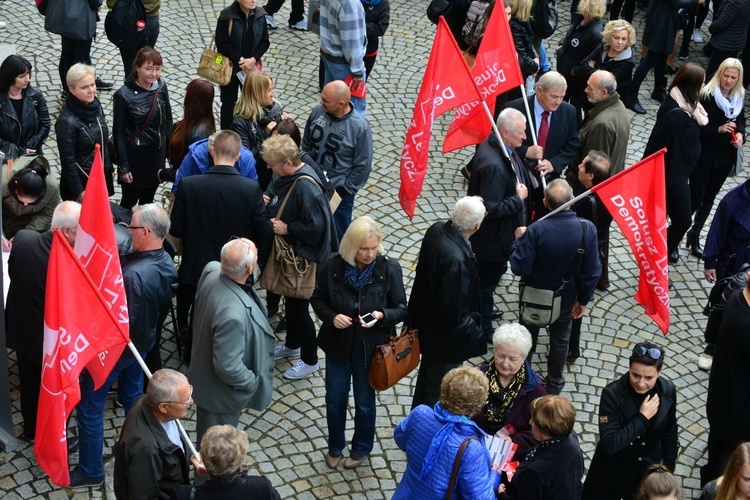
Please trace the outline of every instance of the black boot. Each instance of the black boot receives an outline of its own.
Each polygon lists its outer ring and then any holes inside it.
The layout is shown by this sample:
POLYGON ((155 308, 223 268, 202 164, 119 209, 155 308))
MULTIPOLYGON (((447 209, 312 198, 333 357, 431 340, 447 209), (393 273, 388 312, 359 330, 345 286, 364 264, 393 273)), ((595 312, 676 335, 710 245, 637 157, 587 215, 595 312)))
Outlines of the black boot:
POLYGON ((668 260, 670 264, 675 264, 679 262, 679 251, 676 247, 675 249, 671 250, 668 255, 668 260))
POLYGON ((696 228, 694 227, 689 230, 686 235, 686 247, 691 249, 690 250, 691 255, 697 257, 698 259, 702 258, 703 254, 703 250, 700 241, 700 228, 696 228))
POLYGON ((651 97, 652 99, 657 101, 661 103, 663 103, 666 98, 667 93, 665 88, 657 88, 652 92, 651 97))
POLYGON ((626 108, 633 110, 636 114, 645 114, 646 111, 639 102, 637 96, 631 93, 631 97, 627 99, 626 108))

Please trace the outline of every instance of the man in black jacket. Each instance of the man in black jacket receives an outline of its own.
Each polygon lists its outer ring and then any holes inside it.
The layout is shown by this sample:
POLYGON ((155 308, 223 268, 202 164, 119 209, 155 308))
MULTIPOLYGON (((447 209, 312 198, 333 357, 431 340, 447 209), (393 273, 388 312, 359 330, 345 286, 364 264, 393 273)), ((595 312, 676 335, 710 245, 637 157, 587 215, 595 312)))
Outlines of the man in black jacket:
POLYGON ((208 262, 220 260, 221 247, 233 236, 248 238, 254 242, 259 250, 259 265, 264 268, 273 235, 272 225, 264 204, 260 187, 256 181, 241 176, 235 166, 240 154, 241 138, 235 132, 223 130, 215 134, 213 146, 209 151, 215 163, 202 175, 190 176, 183 179, 177 192, 171 218, 171 235, 182 239, 183 256, 179 271, 177 302, 178 327, 186 335, 185 358, 189 363, 192 341, 192 335, 188 323, 189 312, 193 302, 197 285, 204 267, 208 262))
POLYGON ((411 326, 419 329, 420 345, 422 356, 412 403, 412 409, 421 404, 432 406, 439 400, 440 386, 443 376, 449 371, 472 357, 485 354, 487 350, 482 333, 480 309, 480 286, 476 263, 468 238, 479 229, 485 214, 485 206, 478 196, 467 196, 457 202, 450 222, 441 221, 434 224, 428 229, 423 240, 409 304, 409 319, 411 326))
POLYGON ((507 107, 498 117, 497 125, 502 142, 493 134, 479 146, 473 160, 472 174, 469 181, 468 196, 481 196, 487 212, 482 225, 470 240, 477 259, 477 267, 481 284, 481 303, 482 324, 485 338, 490 344, 493 335, 492 319, 494 304, 494 292, 502 276, 506 272, 509 247, 514 239, 514 229, 525 224, 524 215, 525 209, 524 202, 528 193, 526 185, 517 181, 517 175, 524 175, 523 166, 514 149, 520 146, 525 137, 526 120, 521 112, 507 107))
POLYGON ((189 470, 187 462, 188 446, 180 435, 176 420, 185 418, 188 407, 192 405, 192 387, 185 376, 179 372, 169 369, 163 369, 155 372, 149 383, 146 395, 138 399, 126 417, 119 440, 115 447, 114 490, 117 499, 141 498, 164 498, 178 486, 189 483, 189 470))

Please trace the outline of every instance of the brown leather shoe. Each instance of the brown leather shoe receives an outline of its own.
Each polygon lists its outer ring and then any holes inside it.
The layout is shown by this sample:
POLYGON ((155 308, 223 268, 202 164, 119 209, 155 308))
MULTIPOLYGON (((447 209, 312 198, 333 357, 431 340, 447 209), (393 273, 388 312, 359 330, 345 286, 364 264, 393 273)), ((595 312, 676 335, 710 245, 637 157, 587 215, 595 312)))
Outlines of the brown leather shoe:
POLYGON ((352 456, 347 457, 344 463, 344 469, 354 469, 361 465, 364 460, 367 457, 365 456, 350 455, 352 456))
POLYGON ((325 460, 328 467, 332 469, 336 469, 340 462, 341 458, 341 454, 332 454, 328 451, 325 456, 325 460))

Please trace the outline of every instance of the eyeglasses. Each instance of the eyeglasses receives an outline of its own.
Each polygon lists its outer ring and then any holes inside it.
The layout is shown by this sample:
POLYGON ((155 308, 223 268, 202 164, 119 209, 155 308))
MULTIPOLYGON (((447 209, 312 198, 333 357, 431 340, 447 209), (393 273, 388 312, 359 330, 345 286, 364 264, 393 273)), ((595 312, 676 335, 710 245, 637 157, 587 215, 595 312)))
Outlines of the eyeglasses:
POLYGON ((176 404, 185 405, 186 407, 191 405, 192 401, 193 386, 191 385, 189 386, 190 390, 190 394, 188 399, 187 402, 167 401, 162 401, 162 403, 171 404, 176 404))
POLYGON ((146 229, 148 232, 151 229, 145 226, 139 226, 129 225, 127 226, 128 230, 141 229, 146 229))
POLYGON ((654 360, 660 360, 663 356, 663 352, 661 349, 654 347, 648 348, 642 345, 637 345, 633 351, 633 355, 643 357, 647 356, 654 360))

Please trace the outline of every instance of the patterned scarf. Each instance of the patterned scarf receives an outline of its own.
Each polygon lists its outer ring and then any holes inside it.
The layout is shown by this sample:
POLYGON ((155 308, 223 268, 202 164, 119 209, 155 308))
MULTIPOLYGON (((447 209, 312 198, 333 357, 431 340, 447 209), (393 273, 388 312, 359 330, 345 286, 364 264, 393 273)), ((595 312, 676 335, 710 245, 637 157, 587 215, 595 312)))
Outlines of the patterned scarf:
POLYGON ((561 442, 561 441, 568 436, 562 436, 555 438, 551 439, 541 442, 532 448, 527 454, 524 460, 526 463, 532 460, 537 452, 542 449, 554 444, 561 442))
POLYGON ((360 292, 366 284, 370 282, 377 259, 374 259, 370 264, 360 271, 358 266, 354 265, 345 264, 344 272, 347 284, 355 291, 360 292))
POLYGON ((486 405, 485 415, 489 423, 494 427, 502 427, 521 390, 527 382, 527 376, 525 364, 524 362, 518 372, 515 374, 507 388, 504 389, 500 383, 494 361, 490 361, 486 374, 489 384, 489 390, 486 405))

